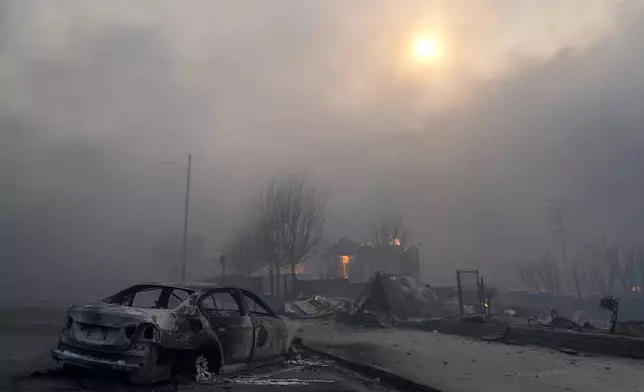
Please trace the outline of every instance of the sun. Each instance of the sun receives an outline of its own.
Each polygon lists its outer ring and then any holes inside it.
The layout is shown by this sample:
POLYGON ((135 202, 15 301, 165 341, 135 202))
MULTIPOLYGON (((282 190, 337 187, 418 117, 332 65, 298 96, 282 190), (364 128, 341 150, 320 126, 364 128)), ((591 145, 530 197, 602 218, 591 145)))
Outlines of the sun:
POLYGON ((415 41, 413 45, 413 53, 414 57, 418 60, 425 61, 431 61, 439 56, 440 49, 437 41, 431 38, 420 38, 415 41))

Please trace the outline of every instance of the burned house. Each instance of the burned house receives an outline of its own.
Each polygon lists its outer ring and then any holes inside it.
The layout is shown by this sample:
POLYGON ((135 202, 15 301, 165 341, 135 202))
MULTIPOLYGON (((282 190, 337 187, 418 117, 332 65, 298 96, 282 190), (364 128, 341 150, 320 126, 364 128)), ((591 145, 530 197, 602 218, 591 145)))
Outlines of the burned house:
POLYGON ((376 272, 381 271, 386 273, 406 276, 419 279, 419 246, 404 246, 397 242, 385 245, 367 244, 362 244, 343 238, 325 252, 330 274, 327 278, 339 278, 346 279, 353 283, 365 283, 370 281, 376 272))
POLYGON ((350 268, 358 253, 361 246, 361 244, 345 238, 339 240, 330 248, 325 252, 326 278, 339 279, 349 279, 350 268))

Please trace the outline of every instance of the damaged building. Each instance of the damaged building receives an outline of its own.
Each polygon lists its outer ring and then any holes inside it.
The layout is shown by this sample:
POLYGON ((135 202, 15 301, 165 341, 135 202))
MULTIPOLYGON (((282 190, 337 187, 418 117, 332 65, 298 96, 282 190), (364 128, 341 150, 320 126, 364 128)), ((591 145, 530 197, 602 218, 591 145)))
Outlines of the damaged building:
POLYGON ((418 280, 420 276, 419 259, 419 246, 404 246, 395 241, 388 245, 362 244, 343 238, 325 252, 325 258, 328 273, 327 278, 346 279, 353 283, 365 283, 370 281, 376 272, 381 271, 385 273, 412 277, 418 280))

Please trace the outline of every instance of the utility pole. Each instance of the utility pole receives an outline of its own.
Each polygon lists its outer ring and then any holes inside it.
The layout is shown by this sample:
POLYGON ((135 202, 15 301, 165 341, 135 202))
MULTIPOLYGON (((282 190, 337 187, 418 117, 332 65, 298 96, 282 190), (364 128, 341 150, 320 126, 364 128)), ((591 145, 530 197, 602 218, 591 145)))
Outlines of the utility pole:
POLYGON ((226 269, 227 259, 225 254, 222 254, 220 257, 220 262, 222 271, 221 276, 221 283, 223 286, 225 281, 226 269))
POLYGON ((182 258, 181 271, 181 281, 184 282, 186 281, 186 270, 188 247, 188 234, 189 212, 190 197, 191 177, 192 154, 188 154, 188 161, 186 183, 185 203, 184 210, 183 240, 182 258))
POLYGON ((565 219, 563 207, 566 202, 562 199, 554 198, 550 198, 549 201, 551 205, 550 208, 550 219, 552 226, 552 230, 556 237, 559 243, 562 260, 565 264, 567 260, 566 238, 565 225, 565 219))

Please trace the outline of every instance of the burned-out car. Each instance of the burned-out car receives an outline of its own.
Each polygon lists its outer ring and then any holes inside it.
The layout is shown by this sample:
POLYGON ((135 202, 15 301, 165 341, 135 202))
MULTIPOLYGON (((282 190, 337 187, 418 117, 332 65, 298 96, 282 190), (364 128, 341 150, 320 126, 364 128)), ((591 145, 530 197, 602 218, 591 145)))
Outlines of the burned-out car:
POLYGON ((288 353, 292 341, 299 328, 294 321, 277 316, 261 298, 250 291, 238 288, 196 284, 149 283, 132 286, 95 304, 70 307, 67 312, 67 319, 56 349, 52 350, 52 357, 65 365, 97 369, 109 369, 125 372, 131 381, 137 383, 152 383, 166 379, 174 372, 194 374, 198 365, 206 363, 209 372, 223 372, 237 370, 283 359, 288 353))

